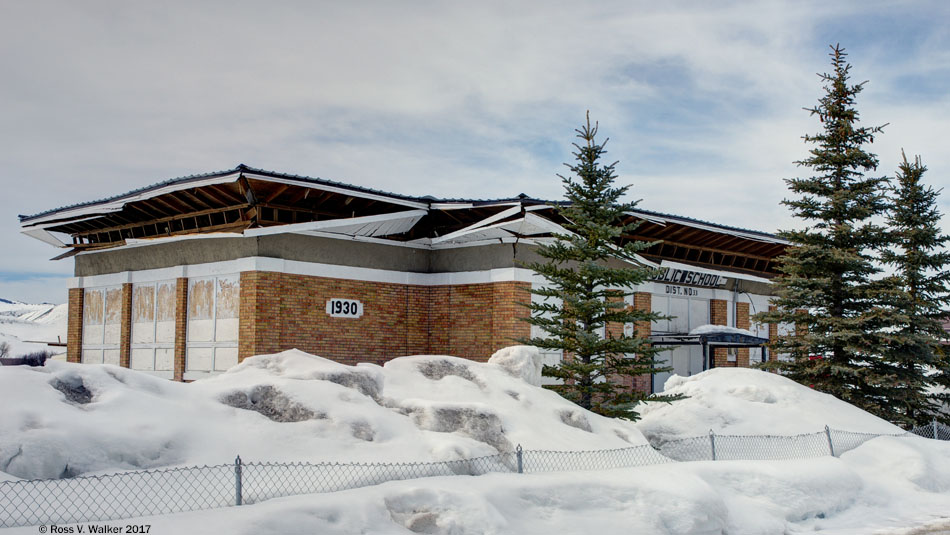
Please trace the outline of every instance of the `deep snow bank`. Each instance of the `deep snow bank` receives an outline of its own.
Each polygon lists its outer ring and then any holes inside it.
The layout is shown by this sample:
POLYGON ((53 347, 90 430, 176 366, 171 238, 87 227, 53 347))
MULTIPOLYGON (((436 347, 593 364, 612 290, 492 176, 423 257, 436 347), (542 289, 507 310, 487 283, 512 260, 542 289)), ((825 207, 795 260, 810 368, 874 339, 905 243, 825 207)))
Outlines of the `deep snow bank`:
POLYGON ((409 460, 441 460, 493 454, 516 447, 572 450, 616 448, 647 442, 632 423, 604 418, 574 406, 556 394, 521 380, 534 360, 531 350, 518 350, 502 359, 503 364, 485 364, 447 356, 400 357, 380 366, 369 364, 349 366, 293 350, 277 354, 252 357, 222 375, 189 384, 175 383, 121 367, 50 362, 43 368, 0 367, 0 471, 22 478, 56 478, 91 472, 190 464, 224 464, 239 454, 247 461, 340 460, 378 462, 409 460))
POLYGON ((825 425, 842 430, 885 434, 902 433, 900 428, 830 395, 818 392, 777 374, 746 368, 717 368, 689 377, 673 376, 666 383, 665 394, 682 394, 689 397, 671 404, 651 403, 638 407, 642 418, 636 426, 648 437, 667 440, 704 434, 711 429, 719 434, 759 434, 786 435, 817 432, 824 429, 825 425))

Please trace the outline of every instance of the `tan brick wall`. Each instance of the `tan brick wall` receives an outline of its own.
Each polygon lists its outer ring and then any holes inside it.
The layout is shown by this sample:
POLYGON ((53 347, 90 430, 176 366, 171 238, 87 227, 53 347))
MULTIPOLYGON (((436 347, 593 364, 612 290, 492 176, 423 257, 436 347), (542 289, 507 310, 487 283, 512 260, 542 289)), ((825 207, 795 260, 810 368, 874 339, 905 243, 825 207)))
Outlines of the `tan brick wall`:
POLYGON ((508 282, 430 287, 337 279, 268 272, 243 272, 241 278, 239 361, 256 354, 271 353, 294 348, 345 363, 372 362, 380 364, 397 356, 423 353, 446 354, 484 361, 496 350, 515 343, 516 338, 529 336, 529 325, 519 319, 529 312, 516 301, 529 299, 528 283, 508 282), (326 302, 332 298, 354 299, 363 302, 364 312, 361 318, 334 318, 325 313, 326 302))
MULTIPOLYGON (((750 315, 750 304, 740 302, 735 304, 736 308, 736 326, 737 328, 749 330, 751 326, 750 315)), ((737 366, 742 367, 750 367, 750 348, 738 348, 737 366)))
MULTIPOLYGON (((714 325, 727 325, 728 317, 728 303, 724 300, 714 299, 710 301, 710 323, 714 325)), ((714 348, 713 353, 714 367, 736 367, 737 363, 728 361, 727 352, 726 348, 714 348)))
POLYGON ((81 363, 83 319, 84 289, 80 288, 72 288, 68 290, 68 309, 67 332, 67 362, 81 363))
POLYGON ((530 326, 523 320, 530 316, 530 310, 524 305, 530 302, 530 283, 512 282, 491 283, 492 291, 492 353, 507 346, 518 344, 519 340, 528 338, 530 334, 530 326))
POLYGON ((280 329, 279 323, 281 295, 281 277, 279 273, 254 271, 240 273, 239 343, 239 362, 252 355, 273 353, 279 351, 280 329))
MULTIPOLYGON (((635 309, 648 312, 652 311, 652 294, 647 292, 638 292, 633 295, 635 309)), ((637 322, 635 328, 637 336, 646 337, 650 335, 652 327, 651 322, 646 321, 642 322, 637 322)))
POLYGON ((409 354, 424 354, 430 351, 429 343, 431 326, 430 321, 430 288, 423 286, 409 286, 406 288, 407 294, 407 308, 416 312, 408 316, 406 324, 406 349, 409 354))
POLYGON ((175 340, 174 347, 174 360, 173 379, 177 381, 182 381, 185 369, 186 333, 187 327, 187 302, 188 278, 177 278, 176 283, 175 340))
POLYGON ((126 368, 130 367, 131 343, 132 305, 132 283, 123 283, 121 290, 120 333, 119 354, 119 365, 126 368))

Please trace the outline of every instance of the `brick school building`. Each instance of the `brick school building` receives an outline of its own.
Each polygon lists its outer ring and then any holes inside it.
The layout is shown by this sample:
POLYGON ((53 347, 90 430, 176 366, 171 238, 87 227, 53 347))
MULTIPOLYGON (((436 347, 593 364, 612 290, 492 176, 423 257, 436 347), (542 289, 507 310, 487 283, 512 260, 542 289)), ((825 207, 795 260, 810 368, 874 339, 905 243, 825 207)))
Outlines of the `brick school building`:
MULTIPOLYGON (((69 288, 68 361, 114 364, 180 381, 196 379, 226 370, 248 356, 295 348, 346 363, 385 361, 400 355, 445 354, 485 361, 494 351, 534 334, 524 321, 530 287, 542 285, 544 280, 521 265, 538 259, 535 248, 565 230, 553 203, 521 195, 512 199, 466 200, 403 196, 324 180, 240 166, 227 171, 176 178, 102 200, 70 206, 20 218, 22 232, 62 249, 57 259, 70 259, 76 264, 69 288)), ((746 329, 765 339, 771 335, 768 326, 751 325, 750 315, 768 308, 776 259, 788 245, 774 235, 639 209, 626 215, 642 224, 624 240, 663 240, 643 253, 640 264, 659 268, 655 279, 640 285, 628 299, 628 306, 657 311, 674 318, 649 325, 610 325, 612 334, 637 331, 661 342, 684 341, 692 329, 709 324, 746 329)), ((714 366, 746 366, 767 356, 763 347, 738 347, 683 345, 663 354, 678 375, 689 375, 714 366)), ((636 386, 647 391, 658 391, 666 377, 643 377, 636 386)), ((553 364, 562 355, 548 352, 544 358, 553 364)))

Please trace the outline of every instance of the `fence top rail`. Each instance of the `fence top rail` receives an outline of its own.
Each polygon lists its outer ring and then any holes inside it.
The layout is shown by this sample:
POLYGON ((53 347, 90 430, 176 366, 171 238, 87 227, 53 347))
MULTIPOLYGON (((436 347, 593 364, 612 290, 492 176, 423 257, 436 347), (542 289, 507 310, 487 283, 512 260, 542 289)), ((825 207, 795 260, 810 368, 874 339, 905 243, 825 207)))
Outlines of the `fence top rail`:
POLYGON ((432 461, 408 461, 386 462, 356 462, 324 461, 316 462, 302 461, 284 462, 274 461, 252 462, 241 462, 242 467, 320 467, 391 467, 424 466, 467 463, 500 459, 515 454, 514 449, 513 451, 490 455, 458 459, 452 459, 432 461))
POLYGON ((234 464, 218 464, 214 465, 194 465, 138 470, 130 470, 110 473, 106 474, 84 475, 62 478, 44 478, 21 479, 6 481, 0 481, 0 486, 13 484, 36 483, 65 482, 88 480, 101 480, 119 477, 163 474, 179 472, 191 472, 196 470, 211 469, 233 469, 234 464))
POLYGON ((525 453, 564 454, 607 454, 642 449, 647 449, 656 450, 651 444, 647 443, 648 444, 633 445, 621 448, 603 449, 579 450, 556 450, 536 449, 526 448, 522 451, 525 453))

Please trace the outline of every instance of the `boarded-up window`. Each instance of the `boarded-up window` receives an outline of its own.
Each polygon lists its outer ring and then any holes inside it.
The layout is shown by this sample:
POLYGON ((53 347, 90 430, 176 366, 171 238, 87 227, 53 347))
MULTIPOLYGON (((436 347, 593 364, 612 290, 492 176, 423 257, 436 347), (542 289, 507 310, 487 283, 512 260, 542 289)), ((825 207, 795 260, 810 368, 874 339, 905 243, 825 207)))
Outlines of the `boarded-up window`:
POLYGON ((83 341, 82 362, 87 363, 100 363, 119 364, 119 353, 118 349, 121 320, 122 293, 120 287, 108 287, 104 288, 88 288, 84 290, 83 325, 83 341))
POLYGON ((238 275, 231 275, 189 280, 186 362, 186 372, 206 372, 223 371, 237 364, 237 346, 239 329, 240 279, 238 275))
POLYGON ((133 285, 132 320, 130 367, 144 371, 160 372, 159 375, 170 377, 173 370, 174 336, 175 328, 175 284, 173 280, 151 283, 137 283, 133 285))

